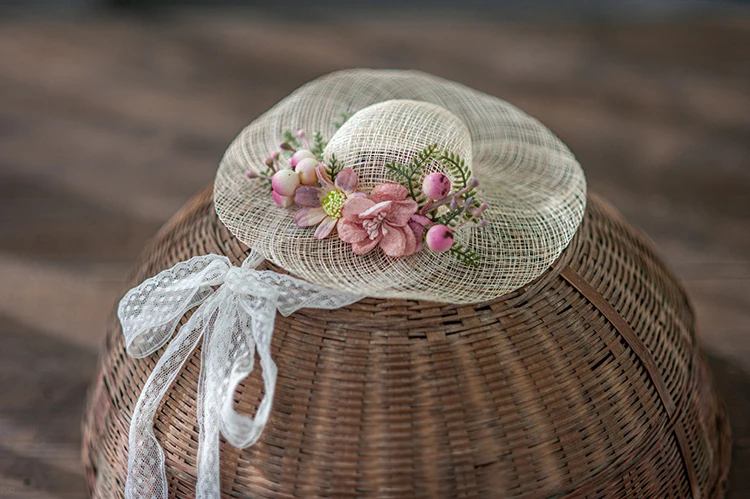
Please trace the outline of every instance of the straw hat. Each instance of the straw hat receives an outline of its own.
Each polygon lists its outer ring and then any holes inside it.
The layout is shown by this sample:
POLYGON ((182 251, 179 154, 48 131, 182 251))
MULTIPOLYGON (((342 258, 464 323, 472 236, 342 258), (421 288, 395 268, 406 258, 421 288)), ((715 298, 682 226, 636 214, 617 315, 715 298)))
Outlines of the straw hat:
MULTIPOLYGON (((457 303, 472 303, 492 299, 520 287, 540 276, 568 245, 582 220, 586 201, 586 181, 580 165, 565 145, 541 123, 502 100, 450 81, 420 72, 358 69, 333 73, 302 86, 244 129, 227 150, 215 179, 215 208, 221 220, 238 239, 275 264, 303 280, 329 288, 383 298, 408 298, 457 303), (461 185, 460 173, 438 155, 458 157, 478 184, 469 201, 488 203, 480 224, 466 224, 454 233, 456 247, 471 252, 470 262, 454 251, 436 252, 425 246, 412 254, 393 258, 380 248, 359 255, 335 230, 326 239, 315 238, 315 227, 299 227, 294 214, 300 207, 281 207, 274 202, 268 182, 258 176, 267 170, 267 158, 289 134, 303 129, 310 141, 318 133, 321 163, 354 170, 358 181, 356 191, 367 197, 378 184, 398 182, 388 164, 410 165, 431 145, 437 153, 424 161, 416 185, 430 173, 441 173, 450 179, 454 194, 461 185)), ((283 151, 276 170, 289 167, 283 151)))

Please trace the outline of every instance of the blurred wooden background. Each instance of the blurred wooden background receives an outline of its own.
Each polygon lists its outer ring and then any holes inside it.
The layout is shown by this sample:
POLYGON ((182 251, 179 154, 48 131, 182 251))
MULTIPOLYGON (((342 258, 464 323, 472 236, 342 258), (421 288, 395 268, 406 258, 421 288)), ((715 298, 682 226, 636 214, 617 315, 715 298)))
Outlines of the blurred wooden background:
POLYGON ((508 100, 543 121, 570 146, 586 169, 591 189, 605 196, 650 236, 687 287, 697 307, 701 338, 730 411, 736 439, 730 498, 750 498, 750 11, 735 10, 729 15, 614 20, 513 21, 496 14, 354 12, 312 16, 248 11, 187 12, 147 18, 108 16, 80 20, 0 18, 0 456, 0 498, 77 498, 85 496, 79 453, 81 406, 103 336, 105 318, 122 291, 120 281, 149 236, 192 195, 211 181, 222 152, 243 126, 299 85, 326 72, 345 67, 416 68, 453 79, 508 100))

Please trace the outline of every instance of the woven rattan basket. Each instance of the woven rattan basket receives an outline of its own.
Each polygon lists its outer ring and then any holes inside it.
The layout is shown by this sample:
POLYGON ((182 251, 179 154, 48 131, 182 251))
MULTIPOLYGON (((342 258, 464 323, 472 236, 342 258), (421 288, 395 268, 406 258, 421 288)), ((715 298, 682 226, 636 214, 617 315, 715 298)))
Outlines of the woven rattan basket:
MULTIPOLYGON (((696 343, 693 313, 684 292, 644 239, 605 202, 590 195, 586 215, 571 245, 545 274, 527 286, 493 301, 466 306, 417 301, 369 299, 333 311, 307 310, 277 318, 272 350, 280 373, 271 419, 257 445, 243 451, 221 442, 223 497, 344 497, 705 498, 723 497, 730 456, 730 440, 726 417, 696 343)), ((100 368, 90 392, 85 416, 83 453, 91 496, 99 498, 121 498, 126 474, 129 419, 140 392, 159 354, 137 361, 126 354, 119 325, 113 313, 100 368)), ((132 278, 132 285, 194 255, 220 252, 239 264, 248 252, 216 218, 210 189, 193 200, 160 233, 143 254, 132 278)), ((154 430, 165 452, 170 497, 186 498, 194 495, 197 443, 195 401, 201 353, 194 352, 158 411, 154 430)), ((252 413, 262 396, 262 382, 256 372, 236 391, 236 405, 252 413)))

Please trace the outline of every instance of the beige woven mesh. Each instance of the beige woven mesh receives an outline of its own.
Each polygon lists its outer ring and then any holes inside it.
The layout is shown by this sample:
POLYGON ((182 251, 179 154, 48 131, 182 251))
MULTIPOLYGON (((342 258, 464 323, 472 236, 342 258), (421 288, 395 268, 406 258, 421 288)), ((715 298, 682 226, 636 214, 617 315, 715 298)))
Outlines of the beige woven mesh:
MULTIPOLYGON (((333 73, 302 86, 244 129, 228 149, 220 165, 215 182, 215 208, 221 220, 237 238, 277 265, 303 279, 323 286, 380 298, 409 298, 458 303, 472 303, 491 299, 520 287, 536 278, 557 258, 570 241, 582 220, 586 199, 586 182, 581 167, 566 146, 543 125, 503 100, 422 72, 356 69, 333 73), (377 249, 361 257, 354 254, 350 246, 333 236, 320 242, 313 237, 313 228, 298 228, 293 220, 294 209, 277 208, 265 183, 245 177, 245 171, 261 168, 266 157, 276 149, 284 131, 302 128, 309 134, 319 130, 330 140, 325 152, 327 159, 334 152, 338 160, 358 172, 362 192, 389 178, 383 164, 397 157, 403 162, 433 142, 465 157, 479 183, 477 199, 491 204, 484 216, 489 225, 456 232, 457 240, 473 248, 481 259, 477 268, 462 263, 449 254, 439 254, 426 249, 408 257, 393 259, 377 249), (343 114, 353 115, 337 132, 336 125, 343 114)), ((432 165, 430 171, 442 171, 438 164, 432 165)))

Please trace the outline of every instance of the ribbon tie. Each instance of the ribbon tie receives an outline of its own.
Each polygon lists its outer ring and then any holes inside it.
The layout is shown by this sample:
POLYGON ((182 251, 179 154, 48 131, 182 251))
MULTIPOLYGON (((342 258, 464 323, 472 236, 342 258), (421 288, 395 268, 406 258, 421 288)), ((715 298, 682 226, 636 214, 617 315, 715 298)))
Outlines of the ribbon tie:
POLYGON ((211 254, 192 258, 148 279, 125 295, 117 308, 129 355, 138 358, 147 357, 168 342, 181 318, 191 309, 200 305, 168 345, 145 384, 132 415, 129 436, 128 474, 125 491, 126 499, 167 499, 168 493, 163 451, 153 433, 153 419, 163 397, 199 341, 203 337, 200 374, 197 395, 197 412, 199 435, 196 495, 198 499, 218 498, 220 494, 219 435, 224 435, 228 442, 239 448, 249 447, 258 440, 268 419, 276 385, 277 368, 271 357, 271 342, 276 311, 286 316, 302 308, 336 309, 358 301, 363 297, 321 287, 289 276, 255 269, 264 260, 255 251, 238 267, 233 267, 227 257, 211 254), (260 360, 265 392, 254 418, 237 413, 233 406, 233 394, 238 384, 253 371, 256 350, 260 360))

